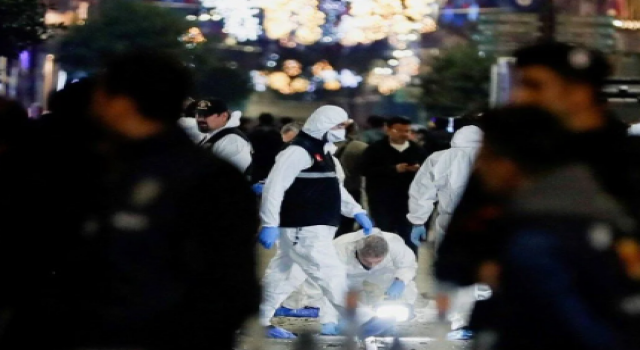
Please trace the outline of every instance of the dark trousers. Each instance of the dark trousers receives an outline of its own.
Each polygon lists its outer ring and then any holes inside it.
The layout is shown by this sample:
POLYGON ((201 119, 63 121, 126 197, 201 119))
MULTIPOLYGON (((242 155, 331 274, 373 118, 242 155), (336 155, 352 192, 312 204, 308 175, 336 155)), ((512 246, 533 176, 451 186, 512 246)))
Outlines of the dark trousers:
MULTIPOLYGON (((341 223, 336 233, 335 238, 348 233, 354 232, 356 229, 354 228, 356 223, 355 219, 343 216, 342 217, 341 223)), ((347 189, 356 202, 360 203, 361 199, 361 192, 358 188, 358 190, 347 189)))
POLYGON ((373 198, 369 197, 369 211, 375 227, 379 227, 382 231, 395 233, 402 237, 409 248, 412 249, 417 257, 418 248, 411 240, 412 225, 406 217, 408 210, 408 198, 404 204, 400 201, 387 201, 383 198, 373 198))

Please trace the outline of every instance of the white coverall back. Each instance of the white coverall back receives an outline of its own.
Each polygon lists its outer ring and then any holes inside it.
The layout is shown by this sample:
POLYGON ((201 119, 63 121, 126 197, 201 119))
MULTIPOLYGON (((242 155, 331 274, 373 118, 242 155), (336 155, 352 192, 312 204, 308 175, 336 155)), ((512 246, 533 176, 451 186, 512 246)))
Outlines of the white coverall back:
POLYGON ((406 218, 414 225, 422 225, 428 220, 434 209, 434 203, 438 201, 438 217, 436 221, 436 245, 440 242, 445 232, 455 208, 459 202, 469 179, 476 157, 482 142, 483 133, 477 126, 466 126, 457 131, 452 140, 450 149, 435 153, 428 158, 418 172, 411 185, 409 195, 409 213, 406 218))
MULTIPOLYGON (((468 182, 478 152, 482 143, 483 133, 477 126, 466 126, 457 131, 452 140, 450 149, 436 153, 429 157, 414 179, 410 188, 409 213, 406 218, 415 225, 421 225, 425 223, 433 211, 434 203, 438 202, 438 214, 435 227, 437 247, 443 238, 454 211, 459 202, 468 182)), ((479 286, 476 285, 455 290, 448 317, 452 324, 452 329, 457 329, 467 324, 469 316, 475 302, 479 286)))

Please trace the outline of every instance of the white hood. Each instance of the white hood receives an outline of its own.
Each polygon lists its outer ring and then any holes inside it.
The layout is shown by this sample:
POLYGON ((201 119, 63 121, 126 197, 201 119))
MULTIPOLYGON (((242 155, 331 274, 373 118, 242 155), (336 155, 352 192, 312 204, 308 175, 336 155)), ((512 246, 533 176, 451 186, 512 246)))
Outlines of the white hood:
POLYGON ((243 114, 239 111, 232 111, 227 122, 224 126, 207 134, 210 137, 225 129, 230 128, 236 127, 240 126, 240 119, 242 115, 243 114))
POLYGON ((451 142, 451 148, 473 148, 482 146, 483 133, 481 129, 476 126, 465 126, 457 131, 454 135, 451 142))
POLYGON ((317 139, 322 140, 325 134, 332 128, 348 120, 348 113, 343 109, 336 106, 326 105, 328 106, 323 106, 314 111, 304 124, 302 131, 317 139))
POLYGON ((231 113, 228 121, 226 125, 225 124, 225 128, 229 128, 236 127, 240 126, 240 119, 242 115, 243 114, 239 111, 235 111, 231 113))

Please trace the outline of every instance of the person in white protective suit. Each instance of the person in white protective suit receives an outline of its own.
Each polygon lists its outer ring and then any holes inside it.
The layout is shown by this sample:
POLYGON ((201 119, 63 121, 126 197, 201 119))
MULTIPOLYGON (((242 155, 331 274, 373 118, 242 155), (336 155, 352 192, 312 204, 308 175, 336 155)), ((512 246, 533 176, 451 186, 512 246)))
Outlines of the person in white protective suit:
MULTIPOLYGON (((372 224, 365 211, 353 199, 338 180, 334 159, 330 153, 332 143, 345 140, 345 127, 350 123, 346 112, 341 108, 334 106, 323 106, 316 110, 306 122, 302 130, 285 150, 279 154, 264 186, 260 214, 262 225, 258 241, 268 250, 278 241, 276 256, 270 262, 263 280, 263 299, 260 309, 260 323, 265 326, 267 336, 277 338, 294 338, 293 334, 281 328, 270 325, 270 320, 281 303, 308 278, 319 286, 329 303, 340 313, 344 312, 347 284, 345 267, 339 260, 332 242, 342 215, 355 218, 367 234, 371 234, 372 224)), ((326 322, 337 323, 337 318, 326 322)))
MULTIPOLYGON (((464 127, 456 132, 451 142, 451 149, 435 153, 426 160, 424 166, 420 169, 410 187, 408 220, 414 225, 411 236, 413 242, 417 245, 426 238, 426 230, 424 225, 432 214, 436 201, 438 205, 438 216, 435 223, 435 236, 436 247, 441 242, 451 219, 453 213, 464 191, 472 171, 475 160, 482 143, 483 134, 480 128, 472 125, 464 127)), ((459 289, 455 291, 448 317, 454 331, 467 325, 470 314, 478 294, 482 293, 484 286, 473 286, 459 289)))
POLYGON ((199 144, 200 147, 211 150, 217 156, 233 165, 247 176, 250 171, 250 166, 252 162, 252 148, 248 138, 243 132, 239 130, 241 114, 240 111, 230 112, 227 106, 222 100, 209 98, 201 100, 197 102, 196 115, 199 131, 206 134, 199 144))
MULTIPOLYGON (((413 305, 417 299, 418 291, 414 280, 418 268, 416 256, 399 235, 393 233, 383 232, 378 229, 374 229, 374 234, 367 236, 361 231, 346 234, 335 239, 333 243, 337 251, 339 260, 346 266, 348 287, 350 291, 358 291, 360 296, 358 308, 356 314, 358 324, 363 324, 376 316, 375 305, 386 300, 397 300, 413 305)), ((322 292, 312 281, 308 280, 284 302, 281 314, 285 316, 295 316, 301 308, 304 313, 310 307, 320 309, 320 321, 323 325, 322 334, 329 335, 337 335, 340 329, 330 326, 326 319, 335 319, 335 311, 323 296, 322 292)))
POLYGON ((451 142, 451 149, 435 153, 428 158, 418 172, 410 187, 409 198, 409 213, 406 218, 414 225, 412 232, 412 240, 419 246, 419 238, 426 236, 425 224, 433 212, 435 203, 437 202, 439 215, 436 221, 436 244, 440 242, 446 230, 454 210, 457 205, 469 179, 475 159, 482 143, 483 132, 476 126, 466 126, 456 132, 451 142))

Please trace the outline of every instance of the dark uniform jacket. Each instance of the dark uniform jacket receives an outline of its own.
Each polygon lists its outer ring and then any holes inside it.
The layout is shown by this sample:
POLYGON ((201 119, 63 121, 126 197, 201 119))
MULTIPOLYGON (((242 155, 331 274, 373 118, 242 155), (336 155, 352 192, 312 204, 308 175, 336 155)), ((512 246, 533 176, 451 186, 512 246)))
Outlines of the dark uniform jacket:
POLYGON ((123 141, 115 144, 105 162, 105 172, 100 174, 92 191, 93 202, 89 201, 78 232, 63 232, 52 226, 47 234, 59 236, 48 249, 55 252, 51 261, 41 261, 40 269, 49 270, 49 277, 37 281, 38 288, 28 291, 28 298, 18 299, 10 308, 13 315, 0 344, 2 349, 46 347, 52 349, 109 347, 151 349, 182 349, 231 348, 234 334, 248 315, 257 311, 260 293, 255 274, 254 238, 257 230, 257 215, 254 196, 242 175, 230 165, 197 148, 181 131, 173 129, 143 141, 123 141))
POLYGON ((426 157, 426 152, 416 143, 409 141, 411 146, 402 152, 400 152, 391 146, 388 138, 385 138, 372 144, 364 151, 362 163, 363 171, 366 181, 366 191, 370 205, 375 206, 375 205, 393 207, 404 214, 408 213, 408 206, 409 188, 417 172, 412 172, 398 173, 395 166, 404 162, 410 165, 422 165, 426 157))
POLYGON ((637 328, 640 324, 640 312, 632 303, 640 298, 640 284, 629 273, 640 266, 620 254, 632 246, 638 247, 629 234, 635 229, 635 222, 627 217, 621 207, 609 196, 602 191, 585 166, 570 166, 557 171, 524 190, 509 204, 499 225, 494 225, 492 235, 501 237, 503 245, 494 258, 502 268, 499 288, 494 291, 492 315, 494 321, 478 326, 480 333, 476 339, 480 342, 488 339, 481 334, 489 330, 498 334, 494 349, 558 349, 635 349, 638 344, 637 328))

